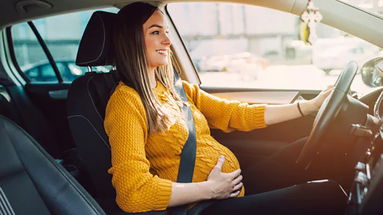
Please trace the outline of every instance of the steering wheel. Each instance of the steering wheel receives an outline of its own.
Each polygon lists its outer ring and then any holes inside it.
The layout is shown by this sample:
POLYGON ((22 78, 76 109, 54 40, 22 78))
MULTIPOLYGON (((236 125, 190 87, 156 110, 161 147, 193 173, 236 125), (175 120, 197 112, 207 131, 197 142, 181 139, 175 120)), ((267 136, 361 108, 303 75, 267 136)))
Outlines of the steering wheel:
POLYGON ((335 84, 334 90, 325 100, 321 106, 314 120, 313 127, 308 138, 301 151, 297 159, 296 163, 303 166, 307 168, 311 162, 315 154, 319 152, 321 145, 321 141, 323 137, 327 132, 328 128, 331 123, 335 118, 339 112, 343 104, 347 101, 346 98, 350 88, 352 82, 356 74, 358 66, 356 62, 351 61, 347 64, 345 68, 339 76, 335 84))

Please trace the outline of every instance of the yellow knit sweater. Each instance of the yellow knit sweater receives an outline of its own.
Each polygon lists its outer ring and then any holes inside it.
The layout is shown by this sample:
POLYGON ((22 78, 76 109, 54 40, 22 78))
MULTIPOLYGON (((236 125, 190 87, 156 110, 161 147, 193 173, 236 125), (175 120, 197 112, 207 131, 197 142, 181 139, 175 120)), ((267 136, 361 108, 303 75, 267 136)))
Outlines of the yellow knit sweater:
MULTIPOLYGON (((177 181, 177 176, 181 151, 188 135, 188 131, 183 118, 183 114, 175 112, 176 108, 169 93, 161 83, 157 82, 155 93, 163 105, 174 114, 173 118, 174 124, 166 131, 158 133, 148 133, 146 114, 143 104, 138 93, 133 89, 120 82, 110 99, 107 106, 104 124, 111 146, 112 166, 108 172, 113 175, 112 182, 117 194, 116 201, 121 209, 128 212, 141 212, 166 209, 170 198, 172 187, 171 183, 177 181)), ((216 141, 210 134, 210 128, 216 128, 228 132, 235 130, 247 131, 257 128, 265 127, 264 116, 264 105, 251 105, 234 101, 229 101, 215 97, 201 90, 198 86, 183 82, 184 89, 189 101, 195 124, 196 136, 196 157, 193 182, 206 181, 210 172, 215 165, 219 156, 223 154, 226 158, 222 170, 224 172, 231 172, 239 168, 239 163, 234 154, 227 148, 216 141)), ((239 196, 245 195, 243 188, 239 196)))

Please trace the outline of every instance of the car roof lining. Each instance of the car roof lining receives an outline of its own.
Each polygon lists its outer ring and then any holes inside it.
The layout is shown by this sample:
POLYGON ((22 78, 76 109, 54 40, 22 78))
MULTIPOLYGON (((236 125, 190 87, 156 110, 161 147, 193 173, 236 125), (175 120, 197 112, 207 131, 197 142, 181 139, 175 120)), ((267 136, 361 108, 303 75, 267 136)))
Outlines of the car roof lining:
MULTIPOLYGON (((367 12, 351 6, 346 6, 346 3, 335 0, 329 0, 325 1, 316 1, 315 3, 321 10, 323 17, 322 23, 327 24, 366 40, 383 48, 383 40, 381 40, 383 33, 383 29, 375 26, 383 26, 383 19, 367 12), (355 20, 353 17, 359 17, 355 20)), ((17 5, 22 3, 15 4, 13 0, 2 0, 0 3, 0 28, 17 23, 38 18, 89 9, 93 9, 109 7, 115 7, 120 8, 127 4, 135 1, 133 0, 68 0, 64 1, 60 0, 49 0, 52 7, 46 7, 42 6, 30 7, 30 9, 26 14, 17 10, 17 5)), ((239 0, 234 3, 241 3, 271 8, 298 15, 302 13, 307 4, 307 0, 239 0)), ((163 1, 146 1, 160 6, 160 7, 168 3, 179 2, 197 2, 192 0, 168 0, 163 1)), ((233 0, 222 0, 218 1, 214 0, 209 0, 205 2, 234 2, 233 0)), ((39 1, 48 2, 48 0, 23 0, 21 2, 41 2, 39 1)))
MULTIPOLYGON (((59 15, 65 13, 79 11, 79 10, 94 9, 106 7, 115 7, 120 8, 127 4, 138 0, 80 0, 82 1, 74 0, 68 0, 64 1, 60 0, 23 0, 18 2, 47 2, 45 3, 36 3, 36 6, 32 6, 32 3, 28 6, 25 6, 30 8, 26 13, 21 10, 19 5, 27 5, 20 3, 15 4, 13 0, 2 0, 0 3, 0 27, 11 25, 17 23, 53 15, 59 15), (41 6, 47 4, 52 5, 51 7, 45 6, 41 6)), ((294 4, 298 1, 306 2, 306 0, 246 0, 234 1, 226 0, 220 1, 212 0, 208 0, 205 2, 231 2, 249 4, 272 8, 292 13, 294 4)), ((192 0, 172 0, 168 1, 144 1, 157 5, 164 5, 168 3, 179 2, 196 2, 192 0)))

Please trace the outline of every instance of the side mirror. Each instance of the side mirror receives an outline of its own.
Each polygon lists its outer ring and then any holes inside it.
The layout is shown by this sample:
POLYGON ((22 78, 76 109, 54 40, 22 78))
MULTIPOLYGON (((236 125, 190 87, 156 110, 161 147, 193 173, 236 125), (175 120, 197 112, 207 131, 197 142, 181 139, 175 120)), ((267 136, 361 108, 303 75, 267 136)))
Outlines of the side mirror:
POLYGON ((360 69, 363 82, 367 85, 372 87, 376 87, 383 86, 383 57, 378 57, 373 59, 366 62, 360 69))

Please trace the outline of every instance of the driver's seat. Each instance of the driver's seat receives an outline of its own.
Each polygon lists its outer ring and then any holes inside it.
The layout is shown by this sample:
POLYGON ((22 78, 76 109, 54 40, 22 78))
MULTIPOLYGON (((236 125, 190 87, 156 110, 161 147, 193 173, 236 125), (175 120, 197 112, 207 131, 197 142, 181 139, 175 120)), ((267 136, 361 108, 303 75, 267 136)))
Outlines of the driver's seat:
MULTIPOLYGON (((102 73, 90 72, 78 78, 72 83, 68 93, 67 110, 67 115, 70 129, 75 142, 80 159, 88 174, 94 189, 91 193, 108 214, 124 214, 115 203, 115 192, 111 182, 113 177, 106 172, 111 166, 111 153, 108 138, 105 132, 103 124, 107 102, 118 82, 117 72, 102 73)), ((111 60, 109 52, 111 47, 110 43, 111 41, 110 36, 111 28, 115 14, 101 11, 95 11, 88 23, 80 43, 79 49, 77 55, 76 64, 80 66, 101 66, 110 65, 111 60)))

